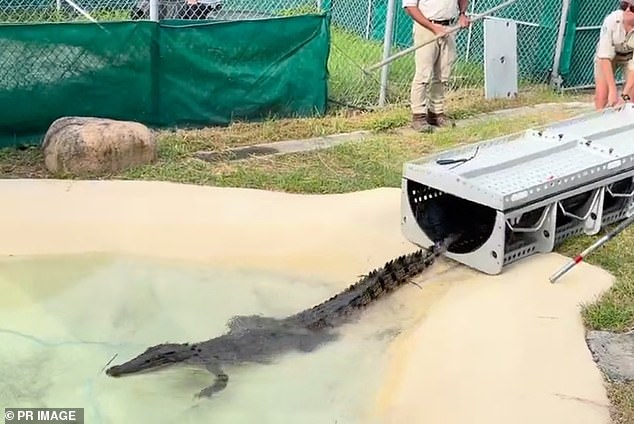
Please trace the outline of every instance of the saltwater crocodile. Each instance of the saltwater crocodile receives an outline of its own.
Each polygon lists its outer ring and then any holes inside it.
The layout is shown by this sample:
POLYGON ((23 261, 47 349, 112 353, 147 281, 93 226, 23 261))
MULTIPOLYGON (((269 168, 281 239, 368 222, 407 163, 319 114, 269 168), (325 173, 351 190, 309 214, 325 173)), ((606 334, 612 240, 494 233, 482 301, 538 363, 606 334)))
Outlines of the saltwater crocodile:
POLYGON ((110 376, 115 377, 156 370, 163 367, 181 364, 205 368, 216 376, 213 384, 200 391, 196 397, 209 397, 225 388, 228 382, 228 376, 224 370, 224 366, 245 363, 269 364, 276 356, 289 352, 311 352, 324 343, 336 340, 338 336, 334 328, 352 319, 354 314, 404 284, 431 265, 434 261, 453 242, 453 237, 435 245, 428 251, 420 250, 397 258, 386 263, 383 267, 374 270, 343 291, 320 304, 285 318, 266 317, 254 315, 233 317, 228 323, 229 331, 224 335, 198 343, 166 343, 152 346, 134 358, 120 365, 110 367, 105 372, 110 376))

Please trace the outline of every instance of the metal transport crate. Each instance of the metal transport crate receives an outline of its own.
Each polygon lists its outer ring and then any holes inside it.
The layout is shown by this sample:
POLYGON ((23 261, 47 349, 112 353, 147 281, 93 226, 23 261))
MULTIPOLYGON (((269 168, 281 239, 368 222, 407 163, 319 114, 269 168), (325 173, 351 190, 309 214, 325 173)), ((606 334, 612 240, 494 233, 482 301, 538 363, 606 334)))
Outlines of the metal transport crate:
POLYGON ((634 193, 634 106, 629 103, 618 108, 592 113, 546 126, 449 150, 405 163, 402 178, 402 232, 409 241, 426 248, 452 233, 461 235, 446 253, 447 257, 488 274, 499 274, 506 265, 533 254, 549 252, 566 238, 582 233, 594 235, 604 226, 632 215, 632 200, 634 193))

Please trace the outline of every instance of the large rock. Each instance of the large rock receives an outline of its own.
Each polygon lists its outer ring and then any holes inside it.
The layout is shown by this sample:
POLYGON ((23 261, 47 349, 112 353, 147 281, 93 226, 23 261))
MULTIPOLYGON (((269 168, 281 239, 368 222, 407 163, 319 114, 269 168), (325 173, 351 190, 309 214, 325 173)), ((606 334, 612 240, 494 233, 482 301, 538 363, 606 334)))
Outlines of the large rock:
POLYGON ((586 337, 587 343, 594 359, 598 366, 609 379, 616 382, 627 382, 634 381, 634 331, 621 334, 604 331, 590 331, 586 337))
POLYGON ((90 175, 100 175, 120 172, 134 166, 153 163, 157 158, 157 148, 155 139, 150 129, 139 123, 101 118, 85 117, 64 117, 53 122, 45 135, 42 146, 44 154, 45 165, 49 171, 55 174, 90 175))

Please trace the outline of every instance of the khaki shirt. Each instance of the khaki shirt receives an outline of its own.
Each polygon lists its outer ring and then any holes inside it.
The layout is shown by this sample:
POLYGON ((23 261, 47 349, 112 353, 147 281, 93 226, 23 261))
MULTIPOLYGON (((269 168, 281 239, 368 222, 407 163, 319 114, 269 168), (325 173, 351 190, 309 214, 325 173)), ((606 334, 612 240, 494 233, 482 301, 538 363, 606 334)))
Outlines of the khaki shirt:
POLYGON ((459 9, 458 0, 402 0, 402 7, 417 6, 425 17, 430 20, 447 20, 456 19, 459 14, 459 9))
POLYGON ((634 48, 634 30, 626 34, 625 29, 622 23, 622 19, 623 11, 618 10, 609 14, 604 20, 601 29, 599 40, 596 49, 596 58, 615 60, 616 59, 622 61, 632 60, 634 48))

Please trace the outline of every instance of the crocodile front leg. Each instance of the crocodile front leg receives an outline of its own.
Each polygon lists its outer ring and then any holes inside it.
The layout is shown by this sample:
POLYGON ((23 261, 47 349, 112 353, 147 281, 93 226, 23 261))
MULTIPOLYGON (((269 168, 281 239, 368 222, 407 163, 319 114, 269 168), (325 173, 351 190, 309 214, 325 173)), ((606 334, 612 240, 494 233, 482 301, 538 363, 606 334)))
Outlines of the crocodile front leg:
POLYGON ((211 373, 215 375, 215 379, 213 384, 201 390, 196 396, 198 398, 206 397, 207 398, 211 397, 213 394, 221 391, 225 389, 228 383, 229 378, 227 374, 222 370, 219 364, 215 363, 211 363, 206 365, 206 369, 211 373))

